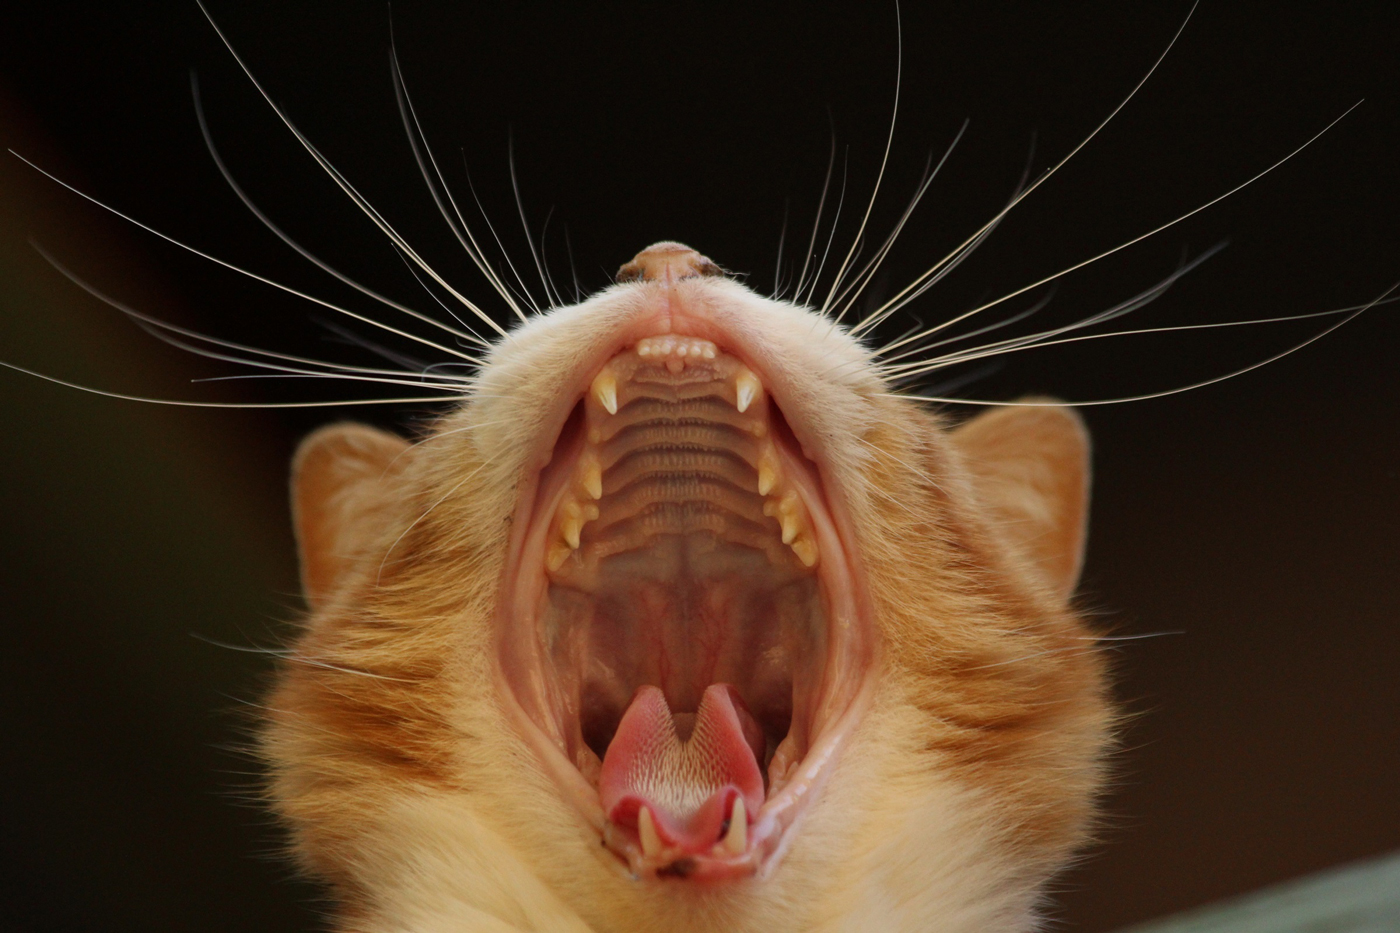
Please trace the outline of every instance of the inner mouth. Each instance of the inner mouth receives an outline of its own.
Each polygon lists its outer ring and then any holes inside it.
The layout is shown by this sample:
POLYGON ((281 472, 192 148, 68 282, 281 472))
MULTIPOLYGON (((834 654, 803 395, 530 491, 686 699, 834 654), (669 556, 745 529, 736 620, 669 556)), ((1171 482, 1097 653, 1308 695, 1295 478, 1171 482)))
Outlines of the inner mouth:
POLYGON ((853 633, 853 586, 818 473, 760 379, 744 362, 705 339, 667 335, 642 339, 605 362, 569 415, 535 489, 521 548, 510 569, 515 599, 503 641, 506 677, 526 713, 565 760, 573 796, 602 820, 603 841, 638 873, 731 875, 750 872, 785 846, 783 838, 830 755, 808 756, 847 710, 859 685, 861 646, 853 633))

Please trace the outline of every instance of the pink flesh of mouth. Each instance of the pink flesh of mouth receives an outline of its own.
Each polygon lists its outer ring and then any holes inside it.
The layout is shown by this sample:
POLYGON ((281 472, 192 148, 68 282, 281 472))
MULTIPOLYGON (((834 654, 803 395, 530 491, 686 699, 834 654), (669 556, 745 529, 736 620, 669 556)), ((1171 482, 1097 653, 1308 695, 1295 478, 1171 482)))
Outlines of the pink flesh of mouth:
POLYGON ((708 340, 670 336, 644 339, 605 362, 555 445, 554 459, 541 471, 513 572, 514 607, 504 643, 503 672, 527 714, 528 729, 567 795, 632 871, 697 878, 738 877, 772 866, 791 842, 789 830, 822 781, 864 703, 868 651, 847 559, 817 476, 757 375, 708 340), (742 801, 742 826, 733 820, 742 801))

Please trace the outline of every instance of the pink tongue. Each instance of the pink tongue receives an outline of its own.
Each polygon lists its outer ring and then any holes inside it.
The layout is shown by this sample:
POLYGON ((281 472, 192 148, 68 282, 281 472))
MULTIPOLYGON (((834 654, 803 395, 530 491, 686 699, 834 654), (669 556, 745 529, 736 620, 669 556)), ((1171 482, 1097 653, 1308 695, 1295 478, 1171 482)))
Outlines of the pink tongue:
POLYGON ((742 796, 749 818, 756 814, 765 797, 758 759, 763 749, 763 733, 730 685, 716 683, 705 690, 695 717, 693 730, 687 741, 682 742, 663 692, 655 686, 640 686, 626 711, 602 762, 599 787, 601 802, 611 823, 635 828, 640 806, 650 809, 658 834, 665 845, 686 852, 706 851, 719 840, 734 799, 742 796))

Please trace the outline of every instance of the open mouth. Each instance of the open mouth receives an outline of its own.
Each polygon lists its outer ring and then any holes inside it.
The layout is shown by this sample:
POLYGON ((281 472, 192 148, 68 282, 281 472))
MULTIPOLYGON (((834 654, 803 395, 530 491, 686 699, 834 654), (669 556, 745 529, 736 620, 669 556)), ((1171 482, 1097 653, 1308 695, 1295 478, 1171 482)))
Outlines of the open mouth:
POLYGON ((506 574, 500 631, 501 674, 555 780, 609 847, 637 876, 724 878, 762 873, 777 863, 862 707, 871 640, 838 521, 820 472, 759 374, 734 352, 707 339, 668 334, 643 338, 605 360, 569 411, 547 464, 521 496, 506 574))

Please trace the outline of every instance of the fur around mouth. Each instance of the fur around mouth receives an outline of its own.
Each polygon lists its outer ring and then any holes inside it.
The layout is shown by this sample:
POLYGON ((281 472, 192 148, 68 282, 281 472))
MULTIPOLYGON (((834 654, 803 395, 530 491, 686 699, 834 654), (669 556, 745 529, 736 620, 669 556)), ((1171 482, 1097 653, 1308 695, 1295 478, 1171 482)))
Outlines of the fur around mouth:
POLYGON ((522 489, 503 588, 498 632, 501 676, 521 722, 556 783, 607 847, 637 876, 715 879, 765 873, 777 864, 863 706, 870 653, 869 625, 858 599, 852 562, 820 473, 762 377, 735 346, 668 333, 643 337, 613 353, 592 373, 582 398, 572 399, 547 463, 522 489))

